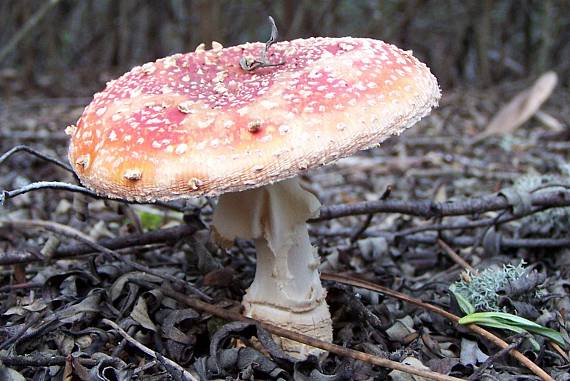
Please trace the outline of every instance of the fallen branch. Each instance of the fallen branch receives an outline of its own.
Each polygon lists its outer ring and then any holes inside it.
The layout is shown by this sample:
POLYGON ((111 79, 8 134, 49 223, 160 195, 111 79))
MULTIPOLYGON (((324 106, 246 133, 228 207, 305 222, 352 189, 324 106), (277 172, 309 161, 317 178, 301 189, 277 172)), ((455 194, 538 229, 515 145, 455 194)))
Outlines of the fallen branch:
MULTIPOLYGON (((315 222, 350 216, 377 213, 399 213, 427 218, 438 218, 448 216, 470 215, 502 210, 508 210, 512 208, 507 199, 503 196, 495 194, 475 198, 446 202, 437 202, 429 200, 388 200, 366 201, 325 207, 321 207, 320 216, 308 221, 315 222)), ((570 191, 566 189, 531 194, 531 206, 536 207, 559 207, 570 206, 570 191)))
MULTIPOLYGON (((8 355, 0 354, 0 361, 3 365, 13 367, 38 367, 61 366, 66 364, 67 356, 57 356, 35 355, 8 355)), ((95 366, 99 361, 94 359, 77 357, 77 361, 81 364, 87 366, 95 366)))

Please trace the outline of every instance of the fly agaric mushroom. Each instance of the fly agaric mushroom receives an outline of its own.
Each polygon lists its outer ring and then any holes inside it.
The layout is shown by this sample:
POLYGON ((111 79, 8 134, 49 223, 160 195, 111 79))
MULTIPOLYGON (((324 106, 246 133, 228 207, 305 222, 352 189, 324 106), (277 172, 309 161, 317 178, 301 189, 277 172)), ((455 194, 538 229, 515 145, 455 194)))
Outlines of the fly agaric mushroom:
MULTIPOLYGON (((409 53, 376 39, 348 38, 309 38, 273 44, 268 59, 279 64, 256 67, 253 59, 265 45, 250 43, 228 48, 215 44, 211 50, 198 49, 193 53, 173 55, 135 68, 118 79, 108 83, 106 89, 96 95, 72 130, 69 159, 83 184, 107 197, 145 202, 195 196, 220 196, 213 218, 213 229, 218 241, 231 242, 237 237, 252 239, 258 252, 255 278, 243 300, 245 315, 332 342, 332 324, 318 270, 319 259, 309 240, 306 220, 318 214, 320 203, 315 196, 301 187, 295 175, 373 146, 413 125, 436 105, 440 95, 436 80, 427 67, 409 53)), ((282 347, 299 358, 317 349, 282 339, 282 347)))

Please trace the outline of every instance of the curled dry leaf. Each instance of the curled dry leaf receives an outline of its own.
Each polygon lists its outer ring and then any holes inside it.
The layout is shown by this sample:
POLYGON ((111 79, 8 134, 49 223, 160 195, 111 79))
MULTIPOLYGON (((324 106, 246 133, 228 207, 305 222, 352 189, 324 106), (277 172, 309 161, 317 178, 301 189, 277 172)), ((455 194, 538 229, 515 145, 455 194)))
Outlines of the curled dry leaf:
POLYGON ((6 381, 26 381, 25 377, 20 374, 20 373, 13 369, 0 366, 0 379, 6 381))
MULTIPOLYGON (((393 381, 427 381, 427 379, 423 377, 403 372, 398 370, 390 371, 390 376, 393 381)), ((430 369, 424 365, 421 361, 411 356, 404 359, 403 363, 414 367, 419 369, 426 370, 430 369)))

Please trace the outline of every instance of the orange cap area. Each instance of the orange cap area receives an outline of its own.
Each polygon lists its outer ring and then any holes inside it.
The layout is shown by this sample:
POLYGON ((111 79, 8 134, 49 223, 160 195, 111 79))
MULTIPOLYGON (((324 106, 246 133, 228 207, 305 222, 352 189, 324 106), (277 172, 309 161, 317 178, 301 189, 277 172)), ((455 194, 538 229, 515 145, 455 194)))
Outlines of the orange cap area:
POLYGON ((106 89, 96 95, 71 132, 69 159, 77 174, 85 185, 106 196, 141 201, 163 200, 198 195, 212 195, 260 186, 294 176, 301 171, 330 162, 374 145, 412 125, 435 106, 440 95, 436 80, 427 67, 408 53, 382 41, 347 37, 302 39, 273 44, 268 53, 268 61, 282 65, 260 68, 249 72, 240 68, 240 60, 259 57, 264 44, 254 43, 170 56, 135 68, 107 85, 106 89))

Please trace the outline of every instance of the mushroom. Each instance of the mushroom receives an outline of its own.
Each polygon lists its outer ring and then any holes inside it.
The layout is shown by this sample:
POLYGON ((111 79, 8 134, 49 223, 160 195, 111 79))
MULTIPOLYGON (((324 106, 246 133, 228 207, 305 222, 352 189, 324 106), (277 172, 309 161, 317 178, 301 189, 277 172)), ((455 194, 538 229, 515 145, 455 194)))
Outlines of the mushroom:
MULTIPOLYGON (((374 146, 413 125, 436 105, 440 95, 436 80, 427 67, 407 52, 379 40, 347 37, 301 39, 273 44, 266 59, 280 63, 246 70, 243 66, 265 46, 259 42, 226 48, 217 45, 211 50, 199 49, 193 53, 173 55, 135 68, 107 85, 105 90, 96 94, 71 132, 69 159, 82 183, 100 194, 113 198, 143 202, 198 196, 220 196, 212 223, 215 238, 226 245, 237 237, 254 240, 257 253, 256 275, 243 300, 245 315, 310 335, 325 341, 332 341, 332 323, 318 271, 319 259, 310 241, 305 221, 318 214, 320 203, 314 195, 303 188, 296 176, 305 171, 374 146)), ((319 353, 317 349, 284 339, 280 342, 285 350, 301 359, 310 353, 319 353)))

